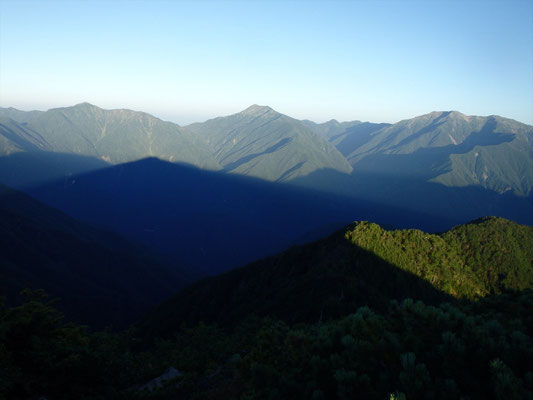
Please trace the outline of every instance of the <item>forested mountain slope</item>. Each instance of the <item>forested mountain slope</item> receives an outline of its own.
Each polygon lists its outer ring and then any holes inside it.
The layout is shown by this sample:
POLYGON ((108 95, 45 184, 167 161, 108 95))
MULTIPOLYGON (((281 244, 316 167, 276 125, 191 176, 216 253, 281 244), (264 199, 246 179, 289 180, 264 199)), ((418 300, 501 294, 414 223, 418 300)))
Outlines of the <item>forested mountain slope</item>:
POLYGON ((496 116, 482 117, 465 115, 455 111, 448 112, 435 112, 400 122, 372 133, 368 140, 353 148, 351 152, 343 152, 353 167, 355 172, 370 172, 376 174, 390 174, 402 177, 419 178, 457 187, 475 185, 502 193, 509 191, 522 196, 530 196, 533 185, 533 127, 513 120, 496 116))
POLYGON ((1 153, 10 154, 16 151, 51 151, 96 157, 113 164, 136 160, 150 156, 156 156, 165 160, 188 163, 209 169, 219 169, 219 165, 203 143, 174 123, 166 122, 145 113, 122 109, 112 110, 105 110, 88 103, 82 103, 71 107, 56 108, 27 117, 23 114, 18 115, 10 109, 5 109, 0 113, 7 116, 0 125, 0 134, 5 142, 7 138, 10 147, 2 146, 1 153), (25 132, 33 132, 33 137, 25 132))
POLYGON ((431 304, 458 299, 473 299, 510 290, 533 289, 533 228, 516 224, 501 218, 491 217, 456 227, 443 234, 430 234, 417 230, 385 230, 374 223, 358 222, 320 241, 291 249, 279 255, 265 259, 216 277, 205 279, 185 288, 173 298, 162 305, 143 322, 142 327, 152 334, 167 334, 176 330, 183 321, 194 323, 201 321, 231 324, 252 313, 262 316, 272 315, 290 322, 306 321, 311 322, 343 316, 365 304, 380 311, 386 309, 391 299, 415 298, 431 304))

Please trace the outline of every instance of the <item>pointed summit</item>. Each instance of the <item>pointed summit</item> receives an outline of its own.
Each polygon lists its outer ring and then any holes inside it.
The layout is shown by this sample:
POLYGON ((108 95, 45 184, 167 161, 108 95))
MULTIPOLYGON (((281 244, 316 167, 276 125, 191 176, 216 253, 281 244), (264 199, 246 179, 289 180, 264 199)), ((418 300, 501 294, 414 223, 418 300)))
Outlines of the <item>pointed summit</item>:
POLYGON ((241 112, 243 114, 257 115, 266 113, 272 111, 274 111, 271 107, 267 106, 262 106, 255 104, 253 104, 241 112))
POLYGON ((450 111, 433 111, 429 113, 425 114, 406 120, 404 121, 427 120, 438 120, 446 118, 450 118, 455 119, 459 118, 467 120, 469 117, 457 111, 452 110, 450 111))
POLYGON ((47 111, 53 112, 57 110, 66 111, 74 111, 93 112, 97 110, 103 111, 107 111, 99 107, 90 103, 86 102, 81 102, 83 103, 79 103, 72 106, 66 106, 54 108, 52 108, 47 111))
POLYGON ((74 108, 100 108, 88 102, 83 102, 78 104, 77 104, 72 107, 74 108))

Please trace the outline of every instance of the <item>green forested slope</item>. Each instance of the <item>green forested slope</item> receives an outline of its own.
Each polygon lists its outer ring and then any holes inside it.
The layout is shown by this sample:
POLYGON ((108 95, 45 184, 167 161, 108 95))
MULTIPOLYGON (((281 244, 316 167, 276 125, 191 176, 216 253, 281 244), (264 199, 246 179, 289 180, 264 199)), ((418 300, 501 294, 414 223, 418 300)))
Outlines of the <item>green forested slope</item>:
POLYGON ((82 327, 62 322, 61 315, 38 293, 29 293, 26 304, 9 308, 0 302, 0 398, 109 399, 336 399, 443 400, 452 399, 533 400, 533 313, 533 292, 531 288, 532 228, 498 218, 485 218, 435 236, 416 230, 388 231, 368 222, 358 222, 327 238, 220 276, 209 278, 187 288, 134 327, 121 333, 89 333, 82 327), (142 386, 173 366, 180 373, 152 391, 142 390, 142 386))
POLYGON ((500 218, 487 218, 467 225, 457 227, 444 234, 430 234, 417 230, 403 230, 387 231, 375 224, 366 222, 356 223, 324 240, 291 249, 283 253, 216 277, 206 279, 186 288, 162 305, 140 325, 150 334, 163 335, 173 331, 184 321, 194 323, 201 321, 231 324, 251 313, 259 315, 273 315, 288 321, 316 321, 344 315, 364 304, 380 310, 385 309, 391 299, 415 298, 433 304, 456 299, 473 299, 490 294, 533 287, 533 228, 516 224, 500 218))
POLYGON ((375 254, 387 261, 428 281, 436 287, 456 297, 474 298, 492 293, 500 293, 507 289, 519 290, 533 287, 533 227, 519 225, 502 218, 488 217, 464 225, 458 226, 443 234, 428 234, 418 230, 387 231, 374 224, 364 222, 355 224, 345 235, 354 244, 375 254))

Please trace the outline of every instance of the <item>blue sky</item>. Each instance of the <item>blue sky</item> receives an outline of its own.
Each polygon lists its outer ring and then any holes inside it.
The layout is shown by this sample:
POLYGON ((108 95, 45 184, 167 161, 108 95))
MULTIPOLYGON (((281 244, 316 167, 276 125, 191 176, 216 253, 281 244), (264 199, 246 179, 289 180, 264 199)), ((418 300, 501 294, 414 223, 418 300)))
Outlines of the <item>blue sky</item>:
POLYGON ((146 111, 162 118, 183 124, 237 112, 252 104, 268 105, 281 112, 297 118, 320 122, 331 119, 394 122, 436 110, 456 110, 473 115, 498 114, 533 125, 533 1, 452 0, 448 1, 216 1, 20 1, 0 0, 0 106, 24 109, 45 109, 87 101, 104 108, 127 108, 146 111))

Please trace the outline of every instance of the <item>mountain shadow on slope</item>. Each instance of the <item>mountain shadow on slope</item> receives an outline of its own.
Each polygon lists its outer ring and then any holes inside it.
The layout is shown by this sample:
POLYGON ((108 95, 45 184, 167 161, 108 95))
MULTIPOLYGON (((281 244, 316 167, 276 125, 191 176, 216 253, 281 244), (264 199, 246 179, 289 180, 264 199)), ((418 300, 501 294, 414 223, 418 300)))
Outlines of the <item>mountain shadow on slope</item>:
POLYGON ((533 247, 533 228, 517 224, 501 218, 489 217, 469 224, 458 226, 442 234, 430 234, 417 230, 386 230, 373 223, 357 222, 335 233, 329 237, 307 245, 294 247, 283 253, 251 264, 216 277, 207 278, 187 287, 148 316, 139 326, 149 336, 165 336, 177 331, 183 322, 194 325, 201 321, 231 326, 251 314, 278 318, 290 323, 303 322, 314 323, 346 315, 365 305, 380 311, 386 310, 391 300, 409 298, 436 305, 444 301, 452 302, 458 299, 474 299, 511 290, 533 289, 533 247))
POLYGON ((381 204, 385 207, 396 207, 404 210, 417 211, 422 215, 426 215, 425 219, 413 220, 413 225, 407 225, 431 232, 444 231, 455 225, 464 223, 486 215, 500 216, 522 224, 533 225, 533 196, 526 197, 518 196, 509 191, 502 194, 479 186, 450 187, 436 182, 429 182, 423 179, 397 175, 392 173, 362 172, 355 170, 350 176, 333 170, 319 170, 307 176, 295 179, 290 183, 306 187, 319 188, 324 191, 343 195, 381 204))
POLYGON ((145 243, 203 274, 215 274, 283 250, 307 233, 329 227, 323 234, 328 234, 356 219, 365 219, 399 227, 413 227, 413 221, 427 221, 428 217, 415 211, 406 211, 394 206, 385 207, 375 203, 301 188, 286 184, 276 184, 257 179, 197 169, 190 166, 167 163, 156 159, 146 159, 73 177, 30 190, 30 194, 78 219, 113 229, 145 243))
POLYGON ((26 123, 19 123, 12 119, 0 118, 0 152, 4 154, 8 154, 13 151, 20 151, 31 152, 51 149, 50 145, 42 135, 26 123))
POLYGON ((52 297, 60 297, 59 307, 70 320, 89 325, 94 328, 109 326, 121 328, 132 322, 149 309, 175 292, 190 280, 175 267, 171 269, 142 246, 127 241, 118 235, 82 224, 62 213, 42 204, 22 193, 0 186, 0 294, 6 297, 10 305, 22 302, 20 292, 27 288, 32 290, 43 289, 52 297))
MULTIPOLYGON (((256 158, 264 155, 271 154, 278 150, 292 141, 292 138, 283 138, 276 143, 261 152, 257 153, 250 154, 236 160, 225 165, 224 166, 223 171, 228 172, 238 168, 240 166, 247 163, 252 160, 256 158)), ((282 180, 283 176, 288 175, 288 171, 285 171, 284 174, 277 180, 282 180)), ((301 165, 301 163, 297 165, 301 165)))
POLYGON ((0 158, 0 183, 19 190, 45 184, 49 182, 66 178, 78 174, 109 167, 109 164, 104 161, 94 157, 65 153, 58 153, 43 151, 35 151, 33 152, 20 152, 11 154, 0 158))

